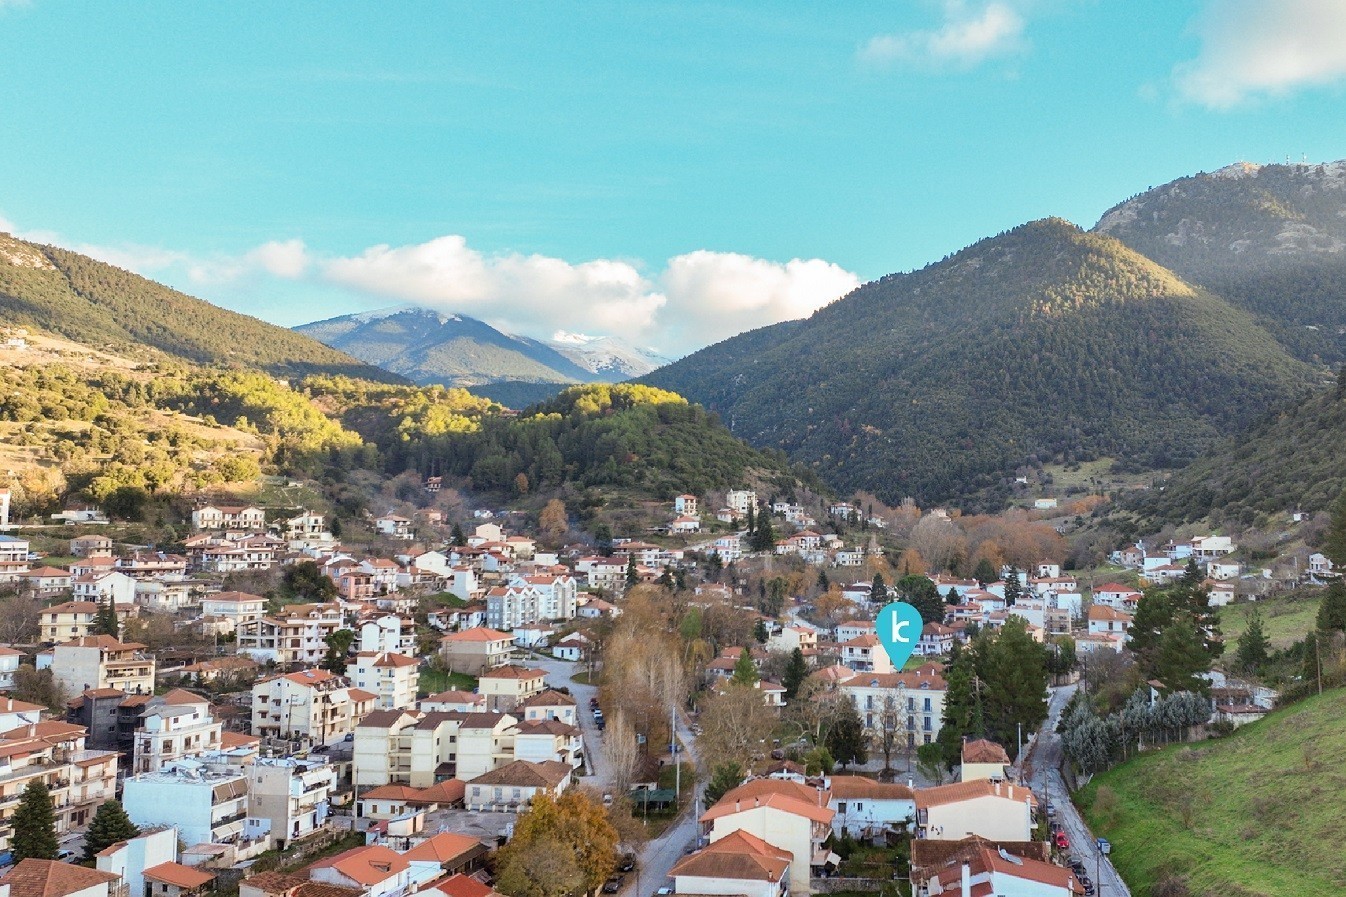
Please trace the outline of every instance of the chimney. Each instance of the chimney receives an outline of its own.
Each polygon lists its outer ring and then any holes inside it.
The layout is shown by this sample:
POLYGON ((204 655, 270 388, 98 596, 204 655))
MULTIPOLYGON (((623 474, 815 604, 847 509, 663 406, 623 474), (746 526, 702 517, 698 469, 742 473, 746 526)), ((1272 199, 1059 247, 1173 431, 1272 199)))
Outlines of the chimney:
POLYGON ((914 790, 914 783, 913 778, 909 777, 908 780, 908 788, 914 790))
POLYGON ((961 897, 971 897, 971 876, 969 863, 963 862, 961 866, 961 897))
POLYGON ((1000 797, 1001 791, 1001 783, 998 779, 995 783, 995 794, 1000 797))
POLYGON ((1011 800, 1014 797, 1013 792, 1014 787, 1011 783, 1007 785, 1008 792, 1008 796, 1011 800))

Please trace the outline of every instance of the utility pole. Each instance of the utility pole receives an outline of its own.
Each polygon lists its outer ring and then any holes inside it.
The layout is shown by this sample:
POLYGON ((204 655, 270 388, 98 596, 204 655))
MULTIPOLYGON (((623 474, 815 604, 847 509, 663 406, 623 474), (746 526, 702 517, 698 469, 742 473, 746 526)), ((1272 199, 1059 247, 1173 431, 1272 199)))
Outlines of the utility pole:
POLYGON ((677 707, 674 703, 670 710, 670 736, 673 761, 675 765, 675 808, 680 798, 680 769, 681 765, 677 750, 678 746, 676 727, 676 719, 677 707))

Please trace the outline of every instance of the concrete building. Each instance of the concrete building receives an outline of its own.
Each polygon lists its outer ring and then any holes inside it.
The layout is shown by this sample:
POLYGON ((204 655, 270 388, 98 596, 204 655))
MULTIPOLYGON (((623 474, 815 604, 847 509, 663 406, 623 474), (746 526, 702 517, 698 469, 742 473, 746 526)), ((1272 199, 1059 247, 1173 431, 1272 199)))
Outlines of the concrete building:
POLYGON ((482 672, 479 678, 478 692, 487 698, 487 710, 498 712, 512 711, 517 705, 529 698, 545 690, 545 671, 538 669, 534 669, 512 664, 507 664, 482 672))
POLYGON ((330 796, 338 783, 336 769, 324 759, 301 759, 293 757, 260 758, 248 768, 249 798, 249 814, 255 828, 264 826, 272 849, 283 849, 292 842, 310 835, 323 826, 330 812, 330 796))
POLYGON ((252 733, 258 737, 305 741, 311 744, 327 744, 353 733, 359 722, 373 710, 377 698, 375 694, 352 686, 349 680, 324 670, 312 669, 259 680, 253 687, 252 733))
MULTIPOLYGON (((116 689, 133 694, 153 694, 155 678, 155 660, 144 652, 146 645, 135 643, 123 643, 108 634, 78 638, 56 645, 51 651, 48 662, 55 680, 67 694, 80 694, 89 689, 116 689)), ((39 655, 38 666, 43 666, 43 655, 39 655)))
POLYGON ((537 794, 548 793, 558 797, 572 782, 573 768, 564 763, 552 761, 537 763, 521 760, 516 760, 468 780, 464 798, 464 807, 471 811, 518 812, 526 808, 537 794))
POLYGON ((363 652, 389 652, 413 657, 417 656, 415 623, 413 619, 392 614, 388 614, 360 623, 358 651, 363 652))
POLYGON ((83 830, 88 825, 99 806, 116 795, 118 756, 115 752, 86 750, 86 732, 83 727, 55 721, 44 721, 20 726, 3 734, 0 742, 0 851, 10 850, 13 831, 13 815, 29 782, 37 779, 48 788, 52 799, 58 836, 83 830))
POLYGON ((195 530, 234 530, 252 532, 264 531, 266 526, 264 509, 249 505, 207 505, 192 512, 192 525, 195 530))
POLYGON ((259 662, 273 662, 282 666, 316 666, 325 658, 328 648, 326 638, 343 627, 343 616, 339 604, 290 605, 279 613, 242 623, 238 627, 237 645, 238 653, 246 654, 259 662))
POLYGON ((677 861, 669 873, 675 883, 674 891, 679 894, 714 895, 737 895, 741 897, 783 897, 788 891, 792 858, 790 852, 774 846, 745 830, 738 830, 677 861))
POLYGON ((826 791, 784 780, 767 778, 752 780, 728 792, 700 817, 702 834, 714 843, 739 831, 743 831, 789 854, 791 859, 788 881, 789 893, 797 895, 810 895, 811 870, 825 865, 830 856, 823 844, 832 833, 831 823, 836 813, 828 806, 830 795, 826 791))
POLYGON ((508 634, 481 626, 444 636, 441 640, 441 653, 449 669, 453 671, 479 677, 483 671, 507 663, 513 651, 512 637, 508 634))
POLYGON ((415 705, 418 686, 419 662, 412 657, 399 653, 360 651, 352 668, 352 678, 356 688, 376 695, 375 708, 384 710, 410 708, 415 705))
POLYGON ((171 826, 177 829, 179 838, 187 846, 205 843, 238 845, 250 841, 245 835, 245 824, 248 814, 248 778, 239 772, 217 772, 189 761, 177 766, 129 777, 124 781, 122 802, 129 817, 139 826, 171 826))
POLYGON ((852 700, 870 734, 881 732, 885 726, 893 725, 892 712, 897 714, 896 724, 900 733, 899 743, 911 747, 928 744, 936 739, 942 724, 942 716, 947 687, 937 664, 927 664, 917 670, 899 673, 861 673, 840 683, 839 690, 852 700))
POLYGON ((164 697, 164 702, 149 710, 142 716, 139 730, 135 734, 133 759, 131 771, 136 774, 157 771, 180 760, 220 750, 223 726, 212 715, 209 701, 182 689, 175 689, 164 697))
POLYGON ((917 828, 919 837, 935 840, 960 840, 975 835, 994 841, 1026 842, 1032 840, 1035 799, 1029 787, 978 779, 970 781, 916 790, 917 828))

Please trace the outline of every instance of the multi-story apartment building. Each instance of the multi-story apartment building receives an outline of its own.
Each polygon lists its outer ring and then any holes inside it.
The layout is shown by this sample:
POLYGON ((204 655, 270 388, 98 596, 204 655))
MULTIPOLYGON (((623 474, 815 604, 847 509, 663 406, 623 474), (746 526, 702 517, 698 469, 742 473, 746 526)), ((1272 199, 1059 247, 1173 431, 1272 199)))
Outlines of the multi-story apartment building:
POLYGON ((46 721, 15 728, 0 738, 0 850, 10 850, 13 832, 12 821, 24 790, 32 780, 41 781, 51 792, 58 836, 78 831, 87 826, 99 806, 115 796, 118 760, 117 752, 87 750, 85 746, 86 732, 84 728, 62 722, 46 721))
POLYGON ((263 597, 236 591, 229 591, 209 594, 202 598, 202 616, 230 621, 230 631, 236 631, 241 624, 259 620, 265 615, 268 601, 263 597))
POLYGON ((70 552, 72 556, 80 558, 99 557, 113 557, 113 541, 108 537, 94 534, 81 536, 71 539, 70 544, 70 552))
POLYGON ((933 742, 940 731, 947 686, 938 664, 927 664, 914 671, 894 673, 862 673, 840 683, 839 690, 852 700, 864 723, 867 732, 874 734, 896 725, 899 743, 912 747, 933 742))
POLYGON ((571 575, 529 575, 513 577, 511 584, 518 587, 529 587, 538 593, 538 613, 541 620, 569 620, 575 618, 579 585, 571 575))
POLYGON ((483 671, 505 663, 509 660, 514 646, 510 635, 487 627, 479 626, 444 636, 441 640, 441 652, 450 670, 478 677, 483 671))
POLYGON ((505 712, 514 710, 516 706, 533 696, 542 693, 545 689, 545 672, 540 669, 535 669, 509 664, 487 670, 480 674, 478 692, 487 699, 487 709, 494 712, 505 712))
POLYGON ((39 599, 47 599, 61 596, 70 592, 73 578, 68 570, 49 566, 43 566, 29 570, 20 577, 20 590, 26 594, 39 599))
POLYGON ((340 605, 330 604, 300 605, 288 606, 279 613, 240 623, 237 630, 238 653, 246 653, 258 662, 273 662, 282 666, 313 666, 323 661, 328 647, 325 639, 344 625, 340 605))
POLYGON ((133 774, 156 772, 179 760, 220 750, 223 725, 214 719, 208 701, 181 689, 175 689, 164 697, 162 704, 148 708, 142 716, 139 730, 135 734, 132 767, 133 774))
POLYGON ((514 741, 518 720, 510 714, 445 712, 427 713, 416 711, 389 710, 373 712, 356 728, 354 743, 354 782, 359 787, 402 784, 415 788, 427 788, 446 778, 469 779, 514 760, 514 741))
POLYGON ((414 707, 418 686, 419 664, 415 658, 403 654, 384 652, 359 652, 352 668, 352 677, 356 688, 376 695, 375 705, 377 709, 400 709, 414 707))
POLYGON ((249 814, 254 821, 266 823, 272 849, 283 849, 291 842, 305 837, 320 828, 328 817, 331 794, 337 783, 336 769, 325 760, 283 757, 279 758, 260 758, 248 768, 249 794, 249 814))
POLYGON ((188 846, 207 843, 240 845, 246 843, 245 824, 248 814, 248 777, 236 771, 216 771, 189 761, 157 771, 129 777, 124 781, 122 803, 130 819, 140 827, 175 826, 182 842, 188 846))
POLYGON ((521 586, 512 585, 494 587, 488 590, 486 597, 487 613, 487 627, 499 630, 510 630, 539 622, 542 618, 540 612, 541 596, 535 589, 526 585, 521 586))
POLYGON ((310 669, 258 681, 253 687, 252 734, 258 737, 308 741, 313 744, 326 744, 353 732, 357 724, 373 710, 377 695, 352 686, 349 680, 324 670, 310 669))
POLYGON ((123 643, 108 634, 73 639, 55 646, 37 657, 38 668, 50 667, 55 681, 67 694, 78 695, 89 689, 116 689, 129 694, 153 694, 155 679, 155 659, 144 652, 145 644, 123 643))
POLYGON ((86 601, 69 601, 42 610, 39 614, 39 637, 43 642, 52 643, 84 637, 88 635, 98 612, 98 604, 86 601))
POLYGON ((109 569, 105 569, 73 576, 72 581, 72 596, 76 601, 97 603, 106 600, 111 600, 116 604, 134 604, 136 580, 122 571, 109 569))
POLYGON ((169 576, 185 576, 188 563, 186 557, 160 552, 135 552, 128 557, 117 558, 115 565, 116 569, 139 581, 169 576))
POLYGON ((192 512, 192 523, 195 530, 224 530, 263 531, 265 527, 265 511, 255 506, 208 505, 192 512))
POLYGON ((391 614, 387 614, 373 619, 367 619, 360 624, 359 633, 359 650, 363 652, 387 652, 415 656, 417 652, 416 647, 416 631, 414 619, 391 614))

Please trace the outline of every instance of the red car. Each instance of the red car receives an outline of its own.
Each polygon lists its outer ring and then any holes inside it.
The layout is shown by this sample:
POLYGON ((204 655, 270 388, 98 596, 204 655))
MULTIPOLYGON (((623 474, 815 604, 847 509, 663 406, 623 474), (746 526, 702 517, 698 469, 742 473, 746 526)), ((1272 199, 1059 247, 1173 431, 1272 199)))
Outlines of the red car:
POLYGON ((1067 835, 1063 830, 1060 830, 1055 833, 1055 845, 1059 850, 1068 850, 1070 845, 1067 835))

